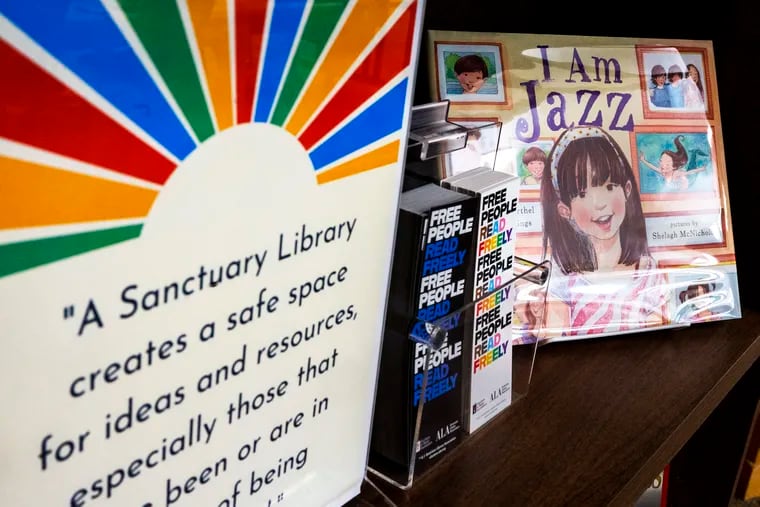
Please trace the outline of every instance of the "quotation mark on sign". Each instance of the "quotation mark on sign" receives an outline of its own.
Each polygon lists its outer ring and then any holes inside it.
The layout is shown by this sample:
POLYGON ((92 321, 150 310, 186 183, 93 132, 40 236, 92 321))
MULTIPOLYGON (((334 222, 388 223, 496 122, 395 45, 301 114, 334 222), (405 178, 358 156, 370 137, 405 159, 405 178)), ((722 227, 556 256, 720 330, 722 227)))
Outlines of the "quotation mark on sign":
POLYGON ((63 316, 65 320, 74 316, 74 305, 69 305, 63 308, 63 316))

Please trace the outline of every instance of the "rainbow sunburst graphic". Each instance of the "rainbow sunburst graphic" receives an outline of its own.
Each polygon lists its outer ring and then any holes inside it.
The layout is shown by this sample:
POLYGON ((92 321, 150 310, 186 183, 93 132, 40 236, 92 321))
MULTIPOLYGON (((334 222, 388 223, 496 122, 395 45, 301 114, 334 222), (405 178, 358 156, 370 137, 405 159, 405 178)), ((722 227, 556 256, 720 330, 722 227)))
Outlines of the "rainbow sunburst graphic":
POLYGON ((0 277, 137 237, 162 186, 186 157, 207 139, 234 125, 252 122, 277 125, 298 139, 313 164, 318 185, 398 162, 417 6, 416 1, 402 0, 117 0, 0 0, 0 101, 0 277))

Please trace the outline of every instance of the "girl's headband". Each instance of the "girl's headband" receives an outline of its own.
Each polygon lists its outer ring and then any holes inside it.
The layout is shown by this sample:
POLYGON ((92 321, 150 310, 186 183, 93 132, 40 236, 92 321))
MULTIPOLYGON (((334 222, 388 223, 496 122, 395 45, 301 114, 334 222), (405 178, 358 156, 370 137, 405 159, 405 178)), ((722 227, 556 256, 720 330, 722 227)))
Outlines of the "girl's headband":
POLYGON ((560 138, 554 148, 550 167, 552 180, 555 191, 559 192, 557 169, 558 162, 565 149, 573 142, 580 139, 598 137, 607 138, 607 134, 602 130, 596 127, 579 127, 568 129, 560 138))

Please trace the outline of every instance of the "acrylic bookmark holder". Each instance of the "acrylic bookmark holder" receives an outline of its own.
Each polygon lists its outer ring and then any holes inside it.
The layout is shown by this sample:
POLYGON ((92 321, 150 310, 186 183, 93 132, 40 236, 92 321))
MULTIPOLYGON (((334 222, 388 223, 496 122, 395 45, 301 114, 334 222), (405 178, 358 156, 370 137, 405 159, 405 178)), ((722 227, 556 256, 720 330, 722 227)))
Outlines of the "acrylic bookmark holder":
MULTIPOLYGON (((417 353, 415 360, 424 361, 424 371, 414 397, 420 400, 413 413, 414 429, 409 451, 410 459, 404 465, 369 456, 367 481, 374 486, 373 478, 378 478, 402 490, 411 488, 415 480, 433 468, 446 455, 465 442, 476 431, 481 431, 528 394, 534 364, 539 344, 539 337, 545 298, 551 269, 550 260, 537 264, 516 257, 514 261, 515 277, 479 298, 448 314, 432 321, 414 323, 408 337, 417 353), (453 339, 452 334, 462 329, 452 329, 452 323, 459 322, 470 326, 479 307, 506 291, 516 291, 519 284, 537 302, 536 324, 530 336, 510 328, 511 333, 502 331, 502 345, 509 345, 509 354, 491 360, 498 361, 511 361, 511 367, 501 379, 500 386, 509 386, 510 403, 472 433, 467 430, 468 417, 472 412, 472 400, 468 392, 472 378, 472 343, 462 344, 469 336, 453 339), (446 383, 455 368, 450 361, 448 371, 443 372, 441 368, 452 355, 456 343, 462 343, 461 358, 456 374, 462 380, 461 389, 458 393, 460 410, 458 418, 442 416, 440 410, 426 409, 433 406, 434 401, 429 399, 450 394, 443 392, 450 386, 446 383), (447 439, 455 439, 450 446, 436 449, 440 454, 430 458, 430 451, 423 456, 429 446, 438 445, 447 439), (438 426, 438 431, 428 431, 438 426)), ((525 310, 513 308, 511 314, 525 310)), ((489 351, 484 349, 481 357, 487 356, 489 351)), ((491 354, 499 344, 490 348, 491 354)))
MULTIPOLYGON (((421 365, 422 371, 415 370, 412 385, 398 386, 410 397, 408 420, 399 422, 413 427, 406 454, 409 459, 392 461, 369 452, 367 482, 372 485, 375 477, 403 490, 410 488, 416 479, 434 467, 438 461, 467 439, 473 433, 485 427, 527 394, 540 338, 551 264, 548 260, 539 264, 513 256, 513 277, 461 307, 433 320, 412 322, 408 336, 414 355, 414 368, 421 365), (475 336, 473 323, 497 302, 508 298, 499 316, 500 322, 491 322, 493 332, 483 336, 475 336), (474 398, 472 386, 474 370, 488 370, 494 389, 474 398), (457 400, 453 409, 451 399, 442 406, 440 401, 443 396, 452 396, 457 400), (473 422, 477 415, 478 427, 473 422)), ((499 122, 469 122, 465 125, 448 121, 448 100, 414 107, 412 113, 405 175, 422 183, 438 183, 446 177, 474 170, 494 170, 501 126, 499 122)))

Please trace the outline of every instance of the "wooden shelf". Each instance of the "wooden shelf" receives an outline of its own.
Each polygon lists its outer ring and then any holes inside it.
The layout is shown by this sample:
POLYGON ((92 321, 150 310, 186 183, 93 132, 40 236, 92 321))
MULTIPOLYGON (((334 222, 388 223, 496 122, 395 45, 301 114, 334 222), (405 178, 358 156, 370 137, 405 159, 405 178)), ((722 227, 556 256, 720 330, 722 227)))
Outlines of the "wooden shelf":
MULTIPOLYGON (((742 319, 696 325, 689 328, 648 332, 618 337, 548 344, 539 348, 529 393, 492 422, 471 436, 425 476, 417 479, 412 488, 404 492, 369 475, 395 505, 490 505, 546 506, 551 505, 632 505, 760 356, 760 312, 746 310, 742 319)), ((366 482, 362 494, 347 505, 351 506, 388 506, 388 501, 366 482)))

